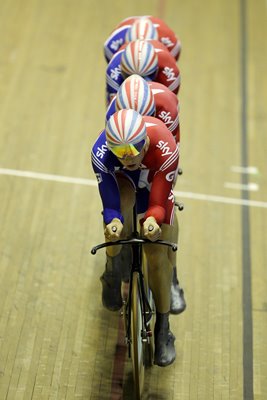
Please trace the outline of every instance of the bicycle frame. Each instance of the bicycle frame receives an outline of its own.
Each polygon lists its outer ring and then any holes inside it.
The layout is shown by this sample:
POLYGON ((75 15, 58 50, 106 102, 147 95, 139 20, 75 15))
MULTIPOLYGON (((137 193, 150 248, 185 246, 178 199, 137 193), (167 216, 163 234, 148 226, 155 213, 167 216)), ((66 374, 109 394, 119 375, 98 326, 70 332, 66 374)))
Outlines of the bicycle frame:
MULTIPOLYGON (((128 245, 132 246, 132 264, 130 274, 128 295, 124 310, 125 324, 125 328, 126 334, 125 338, 128 348, 128 354, 130 359, 132 356, 131 352, 132 338, 131 328, 132 330, 131 312, 133 308, 132 301, 133 277, 137 272, 139 278, 138 281, 140 307, 142 316, 141 328, 141 339, 143 344, 149 343, 149 339, 152 335, 152 331, 150 329, 149 324, 152 318, 153 313, 146 291, 143 272, 142 268, 143 264, 143 255, 142 248, 143 244, 156 245, 162 245, 171 247, 173 251, 177 251, 177 245, 163 240, 158 240, 154 242, 140 237, 137 226, 137 215, 136 204, 133 209, 133 231, 130 238, 119 240, 115 242, 106 242, 98 245, 92 248, 91 253, 95 254, 99 249, 111 246, 128 245)), ((140 399, 139 395, 136 398, 140 399)))
MULTIPOLYGON (((167 246, 171 247, 173 251, 177 251, 178 246, 174 243, 171 243, 167 241, 159 240, 152 242, 147 239, 141 238, 137 228, 137 216, 136 203, 133 209, 133 232, 130 238, 126 239, 119 240, 115 242, 106 242, 96 246, 91 249, 91 254, 95 255, 98 250, 102 248, 113 246, 126 245, 131 245, 132 249, 132 256, 133 256, 131 272, 130 273, 130 279, 128 301, 128 309, 131 309, 132 276, 134 272, 138 272, 140 279, 140 283, 142 304, 143 316, 143 326, 147 327, 147 324, 151 318, 152 311, 145 291, 144 283, 144 279, 142 269, 142 244, 148 244, 153 245, 158 244, 167 246)), ((131 326, 130 315, 129 313, 128 318, 127 334, 128 342, 130 339, 130 332, 131 326)), ((149 330, 147 335, 145 331, 143 340, 147 339, 147 336, 151 336, 149 330)))

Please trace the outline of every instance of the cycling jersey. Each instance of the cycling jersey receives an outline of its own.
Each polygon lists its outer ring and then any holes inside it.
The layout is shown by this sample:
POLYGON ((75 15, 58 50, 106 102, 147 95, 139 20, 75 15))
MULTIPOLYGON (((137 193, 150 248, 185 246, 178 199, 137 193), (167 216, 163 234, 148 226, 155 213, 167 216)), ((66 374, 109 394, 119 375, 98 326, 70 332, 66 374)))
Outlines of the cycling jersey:
MULTIPOLYGON (((104 52, 107 62, 109 62, 113 56, 120 48, 125 42, 125 38, 126 34, 129 29, 138 18, 142 18, 139 16, 135 16, 124 19, 112 32, 104 44, 104 52)), ((179 58, 181 49, 181 43, 179 38, 175 34, 161 19, 150 16, 146 17, 151 20, 157 30, 158 34, 158 40, 163 44, 176 60, 179 58)))
MULTIPOLYGON (((148 40, 153 46, 158 57, 158 68, 157 72, 151 76, 142 77, 148 81, 153 80, 166 86, 170 90, 174 93, 177 94, 179 90, 180 82, 180 72, 178 67, 173 56, 165 49, 163 44, 156 40, 148 40)), ((108 65, 106 71, 106 84, 107 104, 109 104, 112 99, 117 92, 121 84, 125 79, 122 74, 120 65, 123 52, 126 46, 127 45, 123 45, 119 51, 113 56, 108 65)))
MULTIPOLYGON (((176 95, 172 92, 164 85, 153 81, 148 82, 154 96, 155 108, 155 117, 161 120, 172 133, 177 143, 180 141, 180 136, 179 113, 179 101, 176 95)), ((116 94, 111 101, 107 109, 106 116, 107 121, 116 111, 115 103, 116 101, 116 94)))
POLYGON ((150 143, 147 151, 138 170, 134 171, 129 171, 122 165, 117 157, 108 149, 106 141, 105 130, 102 131, 95 143, 92 150, 92 165, 98 182, 99 190, 102 201, 104 222, 107 224, 111 222, 113 218, 119 218, 123 223, 123 218, 120 207, 120 196, 116 178, 116 173, 121 173, 129 179, 137 190, 137 209, 139 214, 145 213, 145 219, 152 215, 155 218, 158 224, 166 223, 171 224, 173 220, 174 208, 174 196, 172 190, 176 176, 179 157, 179 148, 170 132, 162 122, 153 117, 143 116, 146 125, 147 133, 150 143))

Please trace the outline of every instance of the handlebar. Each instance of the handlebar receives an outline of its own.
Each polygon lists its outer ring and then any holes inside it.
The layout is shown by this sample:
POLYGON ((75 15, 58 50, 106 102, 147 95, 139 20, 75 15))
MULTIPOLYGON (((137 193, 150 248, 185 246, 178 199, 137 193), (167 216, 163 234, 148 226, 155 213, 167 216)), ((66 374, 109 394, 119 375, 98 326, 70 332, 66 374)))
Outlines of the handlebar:
POLYGON ((91 250, 91 254, 95 255, 96 253, 99 249, 111 246, 125 245, 140 244, 158 244, 168 246, 172 248, 172 251, 177 251, 178 247, 177 244, 162 240, 158 240, 154 242, 151 241, 147 239, 135 238, 128 238, 130 239, 125 239, 119 240, 115 242, 108 242, 102 243, 93 247, 91 250))

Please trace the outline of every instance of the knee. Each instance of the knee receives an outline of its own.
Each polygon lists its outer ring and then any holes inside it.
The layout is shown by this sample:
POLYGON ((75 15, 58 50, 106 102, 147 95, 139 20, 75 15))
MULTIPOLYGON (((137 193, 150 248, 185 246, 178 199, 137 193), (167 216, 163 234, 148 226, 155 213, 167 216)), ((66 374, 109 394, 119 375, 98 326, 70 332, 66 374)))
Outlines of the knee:
POLYGON ((147 245, 145 249, 148 265, 150 270, 156 270, 161 269, 164 265, 168 263, 168 254, 167 249, 164 248, 156 245, 147 245))

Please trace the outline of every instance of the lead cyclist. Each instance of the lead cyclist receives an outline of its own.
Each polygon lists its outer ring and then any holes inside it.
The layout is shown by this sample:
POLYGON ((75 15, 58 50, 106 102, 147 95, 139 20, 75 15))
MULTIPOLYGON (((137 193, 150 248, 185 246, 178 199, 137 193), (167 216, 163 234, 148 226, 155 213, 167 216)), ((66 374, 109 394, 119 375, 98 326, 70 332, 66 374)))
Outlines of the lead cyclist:
MULTIPOLYGON (((132 208, 136 200, 138 214, 143 215, 141 222, 143 236, 152 241, 160 239, 171 241, 173 228, 174 204, 173 187, 179 159, 179 148, 170 132, 163 123, 154 117, 144 116, 131 109, 124 109, 113 114, 107 122, 106 126, 97 139, 92 150, 92 165, 98 181, 99 191, 103 206, 104 234, 107 241, 116 241, 131 234, 132 208)), ((176 356, 174 343, 175 337, 170 329, 169 320, 171 289, 173 274, 173 266, 170 260, 169 249, 156 246, 150 247, 146 244, 145 249, 148 262, 149 274, 149 284, 152 291, 156 309, 156 320, 154 333, 155 343, 155 350, 154 363, 160 366, 167 366, 174 362, 176 356)), ((122 307, 121 288, 121 279, 120 246, 111 246, 106 249, 107 258, 105 270, 101 278, 102 286, 102 303, 110 310, 118 310, 122 307)))

